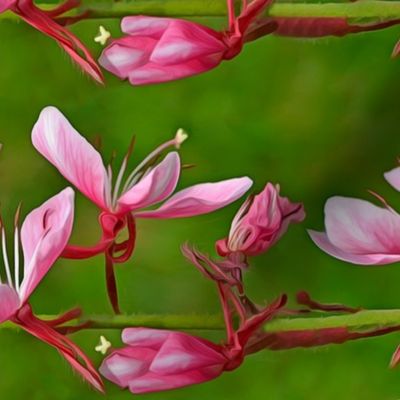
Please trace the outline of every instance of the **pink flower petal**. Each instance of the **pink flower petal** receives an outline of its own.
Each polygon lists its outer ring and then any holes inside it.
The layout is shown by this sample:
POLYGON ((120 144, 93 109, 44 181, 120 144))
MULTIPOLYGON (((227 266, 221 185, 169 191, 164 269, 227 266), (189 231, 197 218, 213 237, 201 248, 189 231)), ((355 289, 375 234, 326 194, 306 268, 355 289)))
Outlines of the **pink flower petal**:
POLYGON ((128 387, 131 381, 140 377, 147 372, 153 359, 156 354, 155 350, 145 348, 128 347, 115 351, 105 359, 99 369, 100 373, 106 378, 119 386, 124 388, 128 387))
POLYGON ((167 28, 173 19, 169 18, 152 17, 144 16, 130 16, 122 19, 121 25, 121 29, 124 33, 135 36, 143 36, 150 37, 155 39, 159 39, 167 28))
POLYGON ((20 306, 20 299, 16 291, 12 288, 4 284, 0 284, 0 323, 1 323, 7 320, 12 316, 13 316, 20 306))
POLYGON ((150 62, 144 66, 132 70, 129 75, 129 80, 132 85, 143 85, 166 82, 180 79, 200 74, 208 71, 218 66, 222 62, 222 58, 219 54, 206 57, 204 57, 180 64, 174 65, 160 65, 156 63, 150 62))
POLYGON ((131 381, 129 385, 129 389, 132 393, 137 394, 156 392, 180 388, 209 381, 218 377, 223 371, 222 366, 214 366, 212 367, 191 371, 187 373, 172 375, 162 375, 150 372, 143 376, 131 381))
POLYGON ((393 210, 376 206, 366 201, 357 199, 340 197, 333 197, 328 200, 325 206, 325 223, 327 235, 331 243, 336 247, 347 253, 362 255, 371 254, 400 254, 400 216, 393 210))
POLYGON ((145 37, 128 37, 130 36, 115 40, 108 46, 104 49, 99 60, 100 65, 102 66, 110 72, 122 79, 127 79, 132 70, 143 66, 147 64, 157 41, 151 38, 145 37))
POLYGON ((206 340, 178 332, 171 332, 169 336, 165 341, 151 364, 150 371, 162 375, 169 374, 167 375, 186 373, 193 370, 200 369, 212 366, 222 366, 226 364, 228 360, 222 354, 218 346, 206 340))
POLYGON ((13 6, 16 2, 16 0, 0 0, 0 13, 1 13, 7 10, 13 6))
POLYGON ((38 120, 33 129, 32 134, 32 140, 33 144, 37 150, 59 170, 62 175, 79 189, 86 196, 103 209, 107 209, 105 194, 108 189, 106 172, 99 154, 90 143, 77 132, 59 110, 53 107, 46 107, 41 113, 38 120))
POLYGON ((400 191, 400 167, 399 167, 392 169, 392 170, 385 173, 384 176, 388 183, 394 188, 398 191, 400 191))
POLYGON ((180 159, 177 152, 170 152, 164 159, 164 160, 155 167, 143 178, 119 198, 118 203, 119 208, 125 211, 129 211, 150 206, 159 202, 170 196, 176 188, 180 173, 180 159))
POLYGON ((247 177, 236 178, 214 183, 199 184, 180 191, 167 200, 162 206, 155 210, 145 211, 137 213, 136 216, 143 218, 177 218, 186 217, 204 214, 217 210, 233 202, 242 196, 252 185, 252 181, 247 177))
POLYGON ((157 43, 151 56, 150 61, 161 65, 174 65, 188 62, 194 59, 200 59, 212 55, 219 55, 218 57, 222 59, 224 51, 227 51, 227 47, 222 40, 222 35, 205 26, 200 25, 192 22, 177 19, 171 21, 168 28, 157 43))
POLYGON ((32 211, 26 218, 21 229, 21 240, 24 256, 24 278, 20 290, 21 301, 25 302, 32 292, 40 282, 63 251, 69 239, 72 230, 74 211, 74 193, 71 188, 67 188, 47 201, 38 208, 32 211))
POLYGON ((348 253, 335 246, 330 242, 326 233, 309 230, 308 232, 311 238, 318 247, 325 252, 330 255, 338 259, 355 264, 364 265, 379 265, 397 262, 400 261, 400 255, 380 254, 356 254, 348 253))
POLYGON ((127 344, 133 347, 142 347, 151 348, 155 350, 159 350, 161 346, 168 337, 171 332, 167 330, 152 329, 146 328, 125 328, 122 333, 122 341, 127 344))

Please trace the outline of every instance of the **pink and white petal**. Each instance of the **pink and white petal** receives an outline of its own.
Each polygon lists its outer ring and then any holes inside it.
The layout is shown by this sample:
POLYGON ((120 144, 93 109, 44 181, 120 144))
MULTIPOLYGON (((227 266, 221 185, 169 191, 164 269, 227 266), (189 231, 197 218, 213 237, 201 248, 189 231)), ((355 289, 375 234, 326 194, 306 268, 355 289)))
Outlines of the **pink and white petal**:
POLYGON ((86 196, 103 209, 107 209, 106 199, 107 181, 107 175, 100 155, 89 142, 76 131, 62 113, 56 107, 46 107, 41 113, 32 131, 32 141, 35 148, 49 161, 59 170, 62 175, 79 189, 86 196))
POLYGON ((215 54, 221 54, 222 59, 223 53, 227 51, 227 47, 222 40, 221 34, 209 28, 192 22, 181 20, 172 20, 168 28, 157 43, 151 56, 150 61, 164 66, 185 63, 194 59, 200 59, 215 54))
POLYGON ((181 165, 179 156, 177 152, 171 152, 165 157, 163 161, 156 166, 145 176, 118 199, 118 209, 125 212, 135 210, 153 205, 162 201, 171 195, 175 189, 179 178, 181 165))
POLYGON ((161 375, 186 373, 190 371, 218 365, 225 365, 228 360, 222 354, 219 347, 213 343, 193 336, 178 332, 172 332, 165 341, 151 364, 150 371, 161 375))
POLYGON ((233 202, 242 196, 252 185, 252 180, 246 176, 241 178, 236 178, 214 183, 199 184, 180 191, 167 200, 162 206, 155 210, 145 211, 137 213, 136 216, 143 218, 179 218, 205 214, 221 208, 233 202))
POLYGON ((138 378, 147 373, 152 360, 157 352, 151 349, 141 348, 126 347, 115 351, 112 354, 105 358, 99 369, 100 372, 105 378, 121 387, 125 388, 128 387, 131 381, 138 378))
POLYGON ((395 189, 398 191, 400 191, 400 167, 397 167, 393 169, 385 173, 384 172, 384 177, 389 184, 395 189))
POLYGON ((17 293, 14 289, 9 286, 4 284, 0 284, 0 323, 4 322, 14 315, 19 308, 21 303, 19 297, 17 293))
POLYGON ((99 59, 100 65, 110 72, 122 79, 127 79, 132 70, 141 67, 147 63, 156 44, 156 40, 146 37, 130 37, 128 36, 114 41, 104 49, 99 59))
POLYGON ((391 209, 379 207, 366 201, 352 198, 338 197, 332 197, 326 202, 325 209, 325 220, 326 232, 330 242, 336 247, 347 253, 358 254, 400 254, 400 215, 391 209))
POLYGON ((311 238, 318 247, 325 252, 330 255, 340 260, 360 265, 380 265, 392 263, 400 261, 400 254, 354 254, 346 252, 333 245, 329 240, 327 235, 323 232, 318 232, 310 230, 308 232, 311 238))
POLYGON ((122 19, 121 25, 121 29, 124 33, 135 36, 139 36, 148 37, 156 39, 159 39, 168 27, 173 19, 169 18, 156 17, 142 16, 130 16, 122 19))
POLYGON ((132 347, 142 347, 151 348, 155 350, 159 350, 163 343, 169 336, 172 332, 166 330, 143 328, 137 327, 139 328, 127 328, 123 330, 122 335, 122 341, 132 347))
POLYGON ((162 65, 152 62, 149 63, 142 67, 132 70, 129 76, 129 80, 132 85, 143 85, 173 81, 200 74, 208 71, 218 66, 222 60, 221 53, 209 56, 176 65, 162 65))
POLYGON ((19 291, 22 303, 24 303, 49 270, 65 248, 71 234, 74 214, 74 192, 71 188, 67 188, 47 201, 28 215, 22 224, 21 233, 21 240, 24 256, 24 277, 19 291))
POLYGON ((0 13, 1 13, 13 7, 16 2, 16 0, 0 0, 0 13))
POLYGON ((175 389, 206 382, 214 379, 221 375, 223 371, 223 367, 219 365, 198 370, 194 370, 186 373, 171 375, 161 375, 156 373, 150 372, 136 379, 132 380, 129 386, 129 390, 134 394, 140 394, 163 391, 175 389))

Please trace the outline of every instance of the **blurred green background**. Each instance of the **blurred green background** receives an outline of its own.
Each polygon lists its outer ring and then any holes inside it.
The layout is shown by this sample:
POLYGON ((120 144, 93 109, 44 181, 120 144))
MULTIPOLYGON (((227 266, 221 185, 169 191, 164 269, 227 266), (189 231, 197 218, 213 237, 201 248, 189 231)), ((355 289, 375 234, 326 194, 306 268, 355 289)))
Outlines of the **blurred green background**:
MULTIPOLYGON (((381 32, 336 39, 308 41, 269 37, 247 46, 240 56, 208 74, 161 86, 133 88, 107 74, 107 87, 99 87, 81 74, 54 42, 24 24, 1 22, 0 115, 0 140, 4 145, 0 158, 0 197, 2 212, 10 226, 17 203, 23 199, 25 213, 64 187, 67 183, 34 149, 30 142, 30 131, 41 109, 48 104, 59 107, 83 135, 90 139, 101 134, 105 161, 116 150, 120 161, 133 134, 138 136, 132 165, 159 144, 173 136, 177 128, 184 127, 191 135, 181 151, 183 162, 196 164, 196 168, 183 172, 179 186, 243 175, 252 176, 258 191, 267 181, 280 182, 283 194, 295 201, 304 201, 308 216, 303 225, 292 227, 280 243, 267 254, 254 260, 252 269, 246 276, 249 293, 258 301, 270 300, 283 291, 291 294, 305 288, 317 299, 373 308, 400 308, 400 268, 396 266, 365 268, 349 265, 331 258, 315 247, 308 238, 304 228, 323 228, 323 204, 333 194, 370 198, 366 190, 370 188, 385 196, 394 207, 400 207, 400 196, 383 181, 382 173, 393 167, 400 152, 399 112, 400 64, 389 56, 400 31, 396 28, 381 32)), ((275 400, 324 399, 398 399, 400 395, 400 371, 387 369, 390 357, 400 340, 399 334, 318 349, 262 353, 249 357, 241 368, 210 383, 166 393, 147 395, 147 399, 264 399, 275 400)), ((135 258, 117 270, 122 307, 128 312, 153 313, 218 313, 218 302, 212 284, 206 281, 180 255, 179 245, 188 240, 204 250, 212 251, 214 241, 227 233, 239 202, 222 211, 197 218, 167 221, 138 221, 139 233, 135 258)), ((1 399, 99 399, 103 398, 83 384, 54 350, 25 333, 0 330, 1 399)), ((80 304, 87 313, 111 313, 105 295, 102 257, 85 261, 59 261, 32 298, 33 309, 42 314, 58 313, 80 304)), ((78 194, 73 242, 94 243, 99 235, 96 208, 78 194)), ((102 358, 93 350, 102 333, 118 346, 119 332, 95 332, 77 333, 74 338, 98 364, 102 358)), ((102 49, 93 42, 99 25, 99 21, 81 23, 72 29, 98 54, 102 49)), ((106 399, 129 399, 131 394, 109 384, 106 399)), ((117 21, 103 21, 116 37, 119 33, 117 21)))

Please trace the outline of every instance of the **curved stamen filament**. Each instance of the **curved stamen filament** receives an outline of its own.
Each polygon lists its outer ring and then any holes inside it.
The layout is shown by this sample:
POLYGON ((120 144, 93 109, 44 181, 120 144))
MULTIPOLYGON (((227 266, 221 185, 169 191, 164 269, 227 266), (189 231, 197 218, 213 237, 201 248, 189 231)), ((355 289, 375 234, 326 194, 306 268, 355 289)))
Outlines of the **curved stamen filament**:
POLYGON ((1 231, 2 249, 3 257, 6 273, 8 285, 11 287, 13 287, 10 269, 7 252, 6 244, 6 240, 4 228, 2 228, 1 231))
POLYGON ((128 177, 124 186, 121 193, 123 193, 130 189, 134 185, 136 181, 135 179, 136 175, 140 172, 150 163, 165 150, 170 147, 174 147, 178 149, 183 141, 187 139, 187 134, 180 129, 174 138, 164 143, 159 146, 154 150, 136 167, 128 177))
POLYGON ((19 239, 19 230, 17 226, 16 226, 14 234, 14 268, 15 274, 14 278, 15 282, 15 288, 18 292, 19 288, 19 239))

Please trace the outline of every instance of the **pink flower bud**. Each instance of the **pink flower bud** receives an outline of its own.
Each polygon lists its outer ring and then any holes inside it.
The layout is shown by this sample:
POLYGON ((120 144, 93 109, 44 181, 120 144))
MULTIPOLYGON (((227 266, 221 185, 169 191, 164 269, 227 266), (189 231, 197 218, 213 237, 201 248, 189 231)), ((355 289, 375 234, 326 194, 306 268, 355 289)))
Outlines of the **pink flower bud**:
POLYGON ((233 220, 228 237, 217 241, 216 246, 218 253, 222 256, 226 256, 232 253, 241 253, 247 256, 254 256, 262 253, 266 251, 277 242, 286 231, 290 223, 294 223, 301 222, 305 217, 304 209, 302 203, 292 203, 286 198, 279 195, 279 185, 274 186, 269 182, 263 191, 259 194, 253 197, 249 197, 241 207, 233 220))

